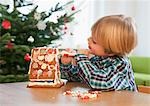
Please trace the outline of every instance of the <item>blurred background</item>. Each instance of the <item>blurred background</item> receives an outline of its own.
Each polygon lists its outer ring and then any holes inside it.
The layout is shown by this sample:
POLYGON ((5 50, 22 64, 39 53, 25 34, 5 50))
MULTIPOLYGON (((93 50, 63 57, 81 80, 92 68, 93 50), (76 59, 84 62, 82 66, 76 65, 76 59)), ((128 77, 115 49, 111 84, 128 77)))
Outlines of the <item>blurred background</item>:
MULTIPOLYGON (((63 42, 61 42, 61 46, 64 48, 87 48, 87 39, 90 34, 92 24, 98 19, 106 15, 119 14, 125 14, 125 15, 133 17, 135 20, 137 25, 138 37, 138 46, 137 46, 132 54, 140 56, 150 56, 150 32, 149 28, 150 22, 150 1, 148 0, 74 0, 74 3, 75 9, 80 10, 82 10, 75 15, 75 19, 72 23, 68 25, 68 34, 69 32, 73 33, 72 36, 65 34, 67 35, 63 37, 63 42)), ((62 3, 70 1, 71 0, 25 0, 28 1, 32 1, 33 3, 38 5, 38 11, 46 11, 52 6, 58 2, 62 3)), ((0 0, 1 3, 6 4, 12 4, 12 0, 0 0)), ((31 10, 30 9, 29 7, 27 8, 23 8, 21 11, 25 13, 26 13, 31 10)), ((11 11, 11 8, 8 10, 11 11)))

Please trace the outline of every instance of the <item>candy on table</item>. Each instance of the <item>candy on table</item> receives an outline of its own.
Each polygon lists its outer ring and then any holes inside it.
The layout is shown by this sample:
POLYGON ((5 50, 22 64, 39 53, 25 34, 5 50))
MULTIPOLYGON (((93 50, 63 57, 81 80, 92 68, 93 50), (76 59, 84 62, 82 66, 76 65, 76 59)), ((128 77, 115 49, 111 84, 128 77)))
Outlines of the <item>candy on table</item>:
POLYGON ((81 99, 88 99, 97 98, 98 96, 101 92, 102 91, 89 91, 85 92, 75 91, 68 90, 64 92, 63 95, 69 95, 73 97, 77 97, 81 99))

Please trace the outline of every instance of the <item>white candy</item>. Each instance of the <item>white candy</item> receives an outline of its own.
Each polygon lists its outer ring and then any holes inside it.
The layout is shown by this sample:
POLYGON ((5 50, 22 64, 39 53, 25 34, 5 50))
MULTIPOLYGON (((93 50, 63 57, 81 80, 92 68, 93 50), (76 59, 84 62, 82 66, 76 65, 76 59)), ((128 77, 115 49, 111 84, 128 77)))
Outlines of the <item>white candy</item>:
POLYGON ((40 68, 37 73, 38 76, 42 75, 42 71, 43 72, 40 68))
POLYGON ((42 68, 43 70, 47 68, 47 64, 43 63, 41 66, 41 70, 42 68))
POLYGON ((44 58, 44 56, 38 56, 38 60, 41 60, 41 62, 44 58))
POLYGON ((50 62, 54 60, 55 54, 50 54, 45 56, 45 61, 50 62))
POLYGON ((34 70, 36 68, 38 68, 38 63, 34 62, 33 65, 34 70))

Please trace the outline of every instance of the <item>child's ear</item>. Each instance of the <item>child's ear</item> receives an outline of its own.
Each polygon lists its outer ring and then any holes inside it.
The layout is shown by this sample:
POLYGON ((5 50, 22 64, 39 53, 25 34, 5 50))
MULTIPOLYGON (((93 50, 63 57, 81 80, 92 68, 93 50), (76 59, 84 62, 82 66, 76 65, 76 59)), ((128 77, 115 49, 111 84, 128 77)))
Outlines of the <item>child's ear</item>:
POLYGON ((113 53, 110 49, 108 50, 109 49, 104 49, 104 52, 107 54, 112 54, 113 53))

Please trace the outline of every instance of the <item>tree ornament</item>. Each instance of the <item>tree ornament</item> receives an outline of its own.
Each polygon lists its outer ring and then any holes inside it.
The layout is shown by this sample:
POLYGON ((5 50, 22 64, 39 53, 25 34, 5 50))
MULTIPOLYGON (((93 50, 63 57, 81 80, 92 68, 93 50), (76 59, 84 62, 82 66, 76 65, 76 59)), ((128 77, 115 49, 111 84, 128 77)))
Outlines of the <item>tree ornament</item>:
POLYGON ((26 53, 24 57, 25 62, 26 61, 30 61, 31 59, 31 55, 30 57, 29 53, 26 53))
POLYGON ((36 12, 35 14, 34 12, 34 19, 39 20, 41 19, 41 14, 36 12))
POLYGON ((37 24, 37 28, 40 30, 45 30, 46 29, 46 25, 45 22, 41 21, 40 20, 37 24))
POLYGON ((34 43, 34 39, 31 35, 27 40, 27 41, 32 43, 33 41, 34 43))
POLYGON ((12 49, 14 45, 13 46, 13 42, 12 44, 10 40, 5 47, 9 49, 12 49))
POLYGON ((11 27, 11 25, 10 21, 9 21, 5 19, 2 23, 2 27, 5 29, 10 29, 11 27))
POLYGON ((13 38, 10 40, 13 42, 16 40, 13 38))
POLYGON ((73 12, 75 10, 75 6, 72 6, 71 9, 73 12))
POLYGON ((64 30, 67 30, 68 29, 66 25, 64 28, 64 30))

